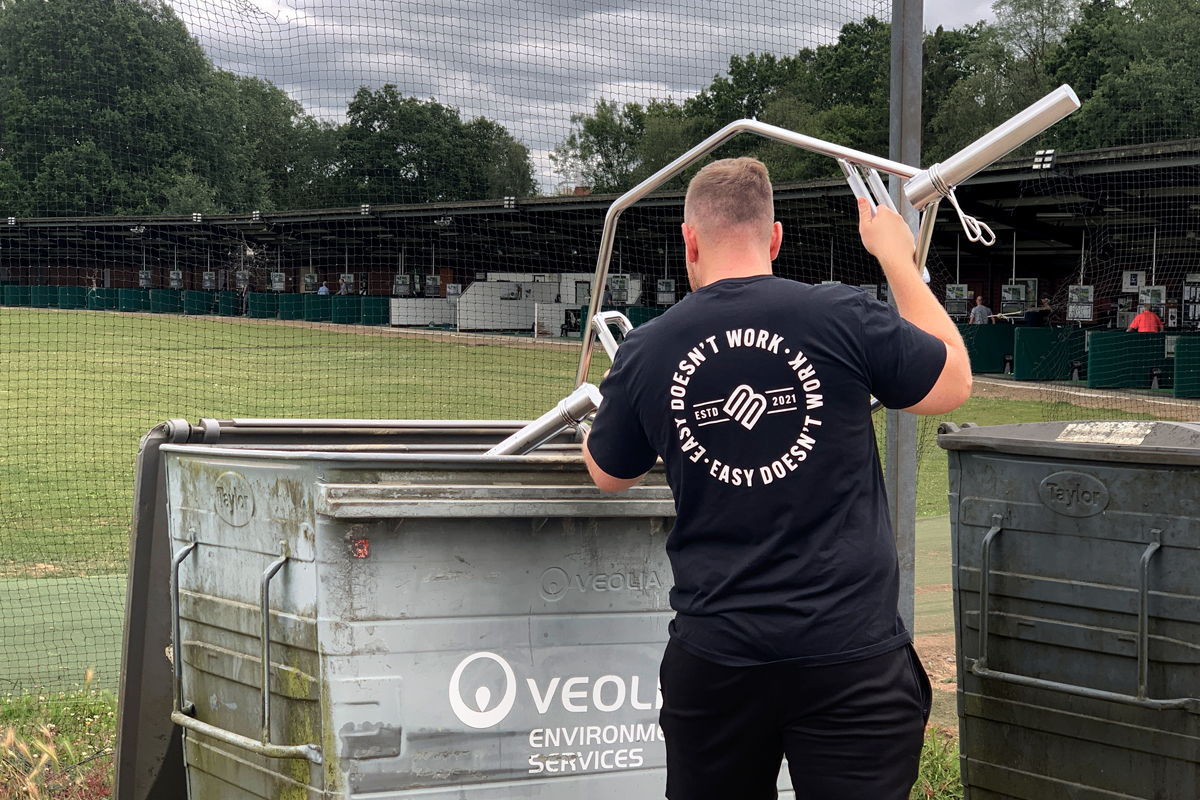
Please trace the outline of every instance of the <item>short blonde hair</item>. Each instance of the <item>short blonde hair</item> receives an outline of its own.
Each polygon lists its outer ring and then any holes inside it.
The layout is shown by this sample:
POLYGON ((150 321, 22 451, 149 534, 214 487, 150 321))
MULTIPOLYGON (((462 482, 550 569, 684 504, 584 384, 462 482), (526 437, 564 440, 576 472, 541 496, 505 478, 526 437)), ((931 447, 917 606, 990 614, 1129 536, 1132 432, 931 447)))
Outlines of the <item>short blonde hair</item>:
POLYGON ((761 161, 750 157, 717 160, 701 169, 691 181, 686 194, 684 213, 685 222, 700 230, 705 237, 711 240, 721 240, 740 227, 742 235, 755 234, 769 241, 774 220, 773 193, 767 168, 761 161))

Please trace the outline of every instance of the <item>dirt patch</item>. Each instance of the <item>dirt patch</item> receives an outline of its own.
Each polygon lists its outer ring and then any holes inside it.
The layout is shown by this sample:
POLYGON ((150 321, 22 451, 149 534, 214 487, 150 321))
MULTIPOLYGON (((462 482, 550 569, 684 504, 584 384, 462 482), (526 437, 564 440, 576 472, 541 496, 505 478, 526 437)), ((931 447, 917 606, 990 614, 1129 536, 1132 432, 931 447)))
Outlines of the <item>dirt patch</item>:
POLYGON ((923 595, 949 593, 952 591, 952 584, 939 584, 935 585, 921 586, 915 588, 915 595, 923 595))
MULTIPOLYGON (((926 670, 934 690, 953 693, 956 689, 955 638, 953 633, 939 633, 916 637, 914 646, 926 670)), ((939 587, 923 587, 932 590, 939 587)))
POLYGON ((1076 384, 1068 385, 1020 382, 978 375, 974 377, 972 397, 1058 403, 1067 403, 1085 409, 1104 409, 1151 415, 1156 418, 1189 421, 1200 420, 1200 401, 1167 397, 1157 394, 1127 390, 1088 389, 1076 384))
POLYGON ((56 576, 60 576, 64 569, 60 566, 46 563, 24 564, 9 562, 0 564, 0 578, 10 578, 14 577, 29 578, 36 578, 56 576))

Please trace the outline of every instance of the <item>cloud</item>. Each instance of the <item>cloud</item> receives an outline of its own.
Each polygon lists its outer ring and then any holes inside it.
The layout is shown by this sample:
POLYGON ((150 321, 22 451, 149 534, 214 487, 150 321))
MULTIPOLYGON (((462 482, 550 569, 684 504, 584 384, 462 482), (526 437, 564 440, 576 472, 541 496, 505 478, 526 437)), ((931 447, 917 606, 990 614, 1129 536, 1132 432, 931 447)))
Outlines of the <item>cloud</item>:
MULTIPOLYGON (((834 41, 843 23, 871 16, 890 18, 890 4, 876 0, 833 4, 817 0, 748 2, 729 0, 449 0, 172 0, 172 5, 218 67, 269 80, 287 91, 315 116, 333 122, 343 121, 346 104, 360 85, 375 89, 392 82, 404 95, 435 99, 458 108, 465 118, 483 115, 501 123, 535 153, 535 167, 545 189, 554 184, 547 153, 569 133, 571 113, 591 111, 597 99, 644 102, 652 97, 689 98, 726 70, 730 56, 756 52, 791 55, 801 49, 834 41)), ((937 26, 931 17, 972 5, 933 0, 925 13, 928 26, 937 26)))

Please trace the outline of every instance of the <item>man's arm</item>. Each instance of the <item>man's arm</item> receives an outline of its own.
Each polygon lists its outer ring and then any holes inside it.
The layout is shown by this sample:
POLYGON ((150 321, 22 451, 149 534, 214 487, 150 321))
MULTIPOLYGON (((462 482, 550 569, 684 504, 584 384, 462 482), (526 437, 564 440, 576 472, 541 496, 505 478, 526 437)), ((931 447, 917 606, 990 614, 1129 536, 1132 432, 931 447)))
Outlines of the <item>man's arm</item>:
POLYGON ((924 282, 914 263, 915 244, 911 230, 899 215, 881 206, 872 219, 866 199, 859 199, 860 234, 867 250, 877 257, 886 275, 900 316, 920 329, 942 341, 946 348, 946 359, 941 374, 925 398, 905 410, 917 414, 934 415, 953 411, 971 396, 972 376, 968 354, 958 329, 924 282))
POLYGON ((646 474, 630 479, 624 479, 613 477, 600 468, 593 458, 588 446, 588 435, 585 431, 582 449, 585 462, 590 475, 597 488, 605 492, 615 492, 622 491, 636 485, 644 478, 646 474))

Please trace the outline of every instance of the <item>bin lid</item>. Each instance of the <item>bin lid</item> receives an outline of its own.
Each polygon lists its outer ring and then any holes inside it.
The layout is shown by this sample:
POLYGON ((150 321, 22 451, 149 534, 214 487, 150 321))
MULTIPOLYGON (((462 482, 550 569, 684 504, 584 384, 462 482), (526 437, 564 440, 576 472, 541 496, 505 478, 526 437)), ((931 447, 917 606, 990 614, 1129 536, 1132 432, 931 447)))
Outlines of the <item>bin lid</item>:
POLYGON ((938 445, 946 450, 980 451, 1097 461, 1190 465, 1200 466, 1200 423, 1136 420, 1101 420, 1028 423, 981 427, 968 423, 960 427, 951 422, 939 425, 938 445))

